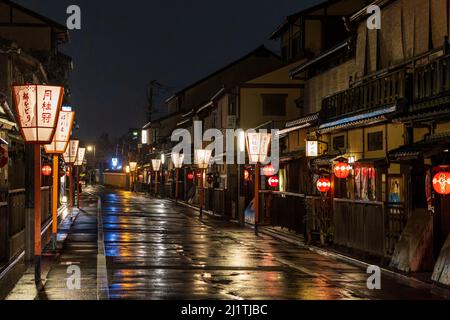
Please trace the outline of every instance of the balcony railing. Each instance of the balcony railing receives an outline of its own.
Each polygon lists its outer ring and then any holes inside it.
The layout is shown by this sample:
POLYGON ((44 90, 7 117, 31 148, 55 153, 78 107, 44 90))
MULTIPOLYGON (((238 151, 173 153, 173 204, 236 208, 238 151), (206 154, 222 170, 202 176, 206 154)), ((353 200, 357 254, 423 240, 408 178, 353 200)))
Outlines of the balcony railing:
POLYGON ((418 67, 415 69, 413 81, 413 100, 415 109, 421 109, 434 106, 440 104, 439 100, 433 102, 434 99, 445 98, 445 97, 449 98, 450 94, 450 55, 446 55, 424 66, 418 67))
POLYGON ((400 100, 405 98, 406 94, 406 69, 401 69, 371 80, 359 85, 325 98, 322 103, 321 119, 332 119, 343 115, 352 114, 363 111, 396 104, 400 100))

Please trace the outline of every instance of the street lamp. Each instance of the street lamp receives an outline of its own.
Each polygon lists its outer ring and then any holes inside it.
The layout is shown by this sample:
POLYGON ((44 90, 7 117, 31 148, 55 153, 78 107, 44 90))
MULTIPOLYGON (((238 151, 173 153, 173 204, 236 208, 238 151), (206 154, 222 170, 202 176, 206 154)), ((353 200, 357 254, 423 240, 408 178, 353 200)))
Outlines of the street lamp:
POLYGON ((80 171, 84 161, 86 150, 86 148, 80 148, 78 149, 77 158, 75 164, 76 167, 77 165, 77 176, 76 180, 77 200, 77 206, 79 209, 80 201, 80 180, 79 182, 80 176, 80 171))
POLYGON ((175 197, 176 203, 178 202, 179 192, 179 170, 182 168, 185 156, 183 155, 185 154, 177 154, 173 153, 172 156, 172 161, 174 165, 176 172, 176 180, 175 197))
POLYGON ((267 156, 271 140, 271 134, 265 133, 247 133, 247 150, 251 164, 255 164, 255 198, 254 202, 255 216, 255 234, 258 235, 259 211, 259 200, 260 178, 260 164, 265 162, 267 160, 267 156))
POLYGON ((59 155, 63 155, 67 147, 69 142, 70 136, 72 130, 75 113, 68 111, 60 111, 57 127, 53 140, 51 144, 45 145, 45 153, 53 155, 53 179, 52 202, 52 242, 53 250, 56 250, 57 228, 57 207, 58 189, 59 167, 59 155))
POLYGON ((56 129, 64 93, 64 88, 59 86, 33 85, 20 85, 12 87, 18 125, 22 137, 26 143, 34 145, 34 234, 35 242, 34 246, 35 266, 35 281, 36 285, 41 285, 41 254, 42 250, 41 237, 41 186, 42 182, 41 169, 41 146, 52 142, 56 129))
POLYGON ((155 195, 157 198, 158 194, 158 178, 159 172, 161 168, 162 164, 162 161, 157 159, 153 159, 152 162, 152 167, 155 173, 155 195))
POLYGON ((78 155, 79 141, 77 140, 70 140, 70 141, 63 156, 65 162, 68 166, 69 176, 69 184, 70 202, 70 206, 74 207, 73 185, 73 166, 76 161, 78 155))
POLYGON ((131 187, 132 191, 135 191, 135 183, 134 176, 137 169, 137 162, 130 162, 129 166, 130 170, 131 180, 131 187))
POLYGON ((195 150, 195 162, 200 170, 201 175, 200 182, 200 217, 202 218, 203 214, 204 192, 203 174, 204 170, 208 168, 210 160, 212 155, 212 151, 210 150, 198 149, 199 150, 195 150))

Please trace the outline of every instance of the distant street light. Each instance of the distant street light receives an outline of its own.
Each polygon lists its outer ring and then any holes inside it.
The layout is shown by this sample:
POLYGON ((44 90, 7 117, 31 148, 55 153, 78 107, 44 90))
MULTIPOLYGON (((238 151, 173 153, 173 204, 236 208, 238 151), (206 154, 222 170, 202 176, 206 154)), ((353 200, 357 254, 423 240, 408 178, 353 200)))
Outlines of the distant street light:
POLYGON ((159 172, 161 168, 162 164, 162 161, 157 159, 153 159, 152 162, 152 167, 155 173, 155 195, 157 198, 158 194, 158 180, 159 172))
POLYGON ((178 202, 179 192, 179 172, 183 165, 184 159, 185 158, 184 154, 179 154, 173 153, 172 156, 172 161, 174 165, 176 173, 176 180, 175 193, 175 197, 176 203, 178 202))
POLYGON ((247 133, 247 150, 249 157, 251 163, 255 164, 255 198, 254 202, 255 216, 255 234, 258 235, 259 211, 259 200, 260 178, 260 164, 266 162, 268 153, 271 140, 271 134, 265 133, 247 133))
POLYGON ((34 228, 35 246, 34 250, 35 260, 35 283, 38 287, 42 284, 41 277, 41 255, 42 251, 41 236, 41 186, 42 182, 41 167, 41 146, 50 143, 54 137, 64 94, 64 88, 59 86, 33 85, 19 85, 12 88, 16 111, 17 121, 20 131, 22 137, 26 143, 34 145, 34 228))
POLYGON ((199 150, 195 150, 195 162, 200 170, 200 195, 200 217, 204 216, 203 215, 204 193, 204 185, 203 172, 208 168, 210 160, 212 155, 212 151, 210 150, 198 149, 199 150))

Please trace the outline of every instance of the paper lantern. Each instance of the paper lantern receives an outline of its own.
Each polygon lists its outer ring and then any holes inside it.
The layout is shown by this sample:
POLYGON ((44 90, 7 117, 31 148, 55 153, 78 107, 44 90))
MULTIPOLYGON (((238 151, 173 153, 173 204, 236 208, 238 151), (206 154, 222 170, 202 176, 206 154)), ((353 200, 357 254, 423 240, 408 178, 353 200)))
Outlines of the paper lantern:
POLYGON ((249 181, 250 179, 250 172, 248 170, 244 170, 244 179, 245 181, 249 181))
POLYGON ((271 140, 271 134, 265 133, 247 133, 247 149, 250 161, 253 164, 259 163, 263 163, 266 161, 269 148, 271 140))
POLYGON ((130 172, 135 172, 137 168, 137 162, 130 162, 129 166, 130 172))
POLYGON ((265 174, 263 175, 267 177, 271 177, 277 174, 277 173, 275 169, 272 165, 267 165, 269 166, 266 166, 262 168, 262 173, 265 174))
POLYGON ((440 194, 441 195, 449 195, 450 193, 450 172, 438 172, 434 177, 432 183, 433 181, 433 187, 436 193, 440 194))
POLYGON ((69 143, 70 135, 72 130, 74 118, 75 116, 75 112, 61 111, 59 115, 56 131, 51 144, 45 145, 45 152, 48 154, 64 154, 65 150, 66 150, 69 143))
POLYGON ((175 168, 178 169, 182 168, 185 156, 183 155, 185 154, 179 154, 173 153, 172 156, 172 161, 174 165, 175 168))
POLYGON ((211 150, 207 150, 199 149, 200 150, 195 150, 195 162, 197 165, 199 169, 207 169, 209 165, 210 160, 212 155, 212 151, 211 150))
POLYGON ((52 167, 49 165, 43 165, 41 171, 42 171, 42 175, 45 176, 51 176, 52 174, 52 167))
POLYGON ((63 156, 66 163, 66 164, 73 165, 76 161, 78 155, 79 141, 77 140, 71 140, 69 143, 63 156))
POLYGON ((17 86, 13 86, 13 96, 15 104, 17 119, 21 134, 25 142, 29 144, 39 144, 43 145, 51 143, 54 136, 64 93, 63 87, 58 86, 36 85, 21 85, 17 86))
POLYGON ((271 188, 277 188, 279 185, 279 178, 277 176, 273 176, 268 179, 268 183, 271 188))
POLYGON ((327 193, 331 188, 331 183, 329 179, 327 178, 320 178, 317 183, 317 189, 322 193, 327 193))
POLYGON ((192 181, 193 179, 194 181, 194 175, 192 172, 187 175, 188 180, 192 181))
POLYGON ((334 167, 334 173, 337 178, 342 179, 347 179, 349 175, 352 168, 349 164, 342 162, 338 162, 334 167))
POLYGON ((158 159, 153 159, 152 162, 152 167, 155 172, 156 172, 160 171, 162 163, 162 161, 158 159))
POLYGON ((84 161, 86 150, 85 148, 78 148, 78 153, 77 158, 75 162, 75 165, 78 166, 82 166, 84 161))

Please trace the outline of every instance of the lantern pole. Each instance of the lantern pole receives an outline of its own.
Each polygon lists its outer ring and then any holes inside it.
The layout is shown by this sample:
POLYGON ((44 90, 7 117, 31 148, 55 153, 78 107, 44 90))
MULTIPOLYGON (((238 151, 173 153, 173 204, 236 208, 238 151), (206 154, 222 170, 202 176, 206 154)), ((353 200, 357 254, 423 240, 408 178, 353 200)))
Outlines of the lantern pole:
POLYGON ((53 154, 53 178, 52 201, 52 246, 53 250, 56 250, 57 238, 57 230, 58 232, 57 219, 58 193, 59 163, 59 158, 57 154, 53 154))
POLYGON ((181 169, 177 168, 175 169, 176 171, 176 178, 175 195, 175 200, 176 204, 178 203, 179 191, 179 170, 181 169))
POLYGON ((255 235, 258 235, 259 212, 259 198, 260 178, 260 165, 258 161, 255 166, 255 202, 254 206, 255 212, 255 235))
POLYGON ((74 205, 74 197, 73 182, 72 180, 73 176, 73 164, 69 165, 69 184, 70 200, 70 204, 72 208, 74 205))
POLYGON ((80 166, 77 166, 76 169, 77 175, 76 182, 76 186, 77 202, 77 207, 79 210, 80 204, 80 188, 79 184, 80 174, 80 166))
POLYGON ((155 169, 155 196, 157 199, 158 195, 158 179, 159 171, 156 171, 155 169))
POLYGON ((41 284, 41 254, 42 250, 41 237, 41 228, 42 224, 41 217, 41 186, 42 182, 41 169, 41 146, 38 144, 34 144, 34 177, 35 181, 34 200, 35 204, 34 208, 35 218, 34 228, 35 244, 35 281, 36 285, 41 284))
POLYGON ((204 196, 204 192, 203 175, 203 170, 204 169, 200 168, 200 218, 204 217, 203 216, 203 212, 204 196))

